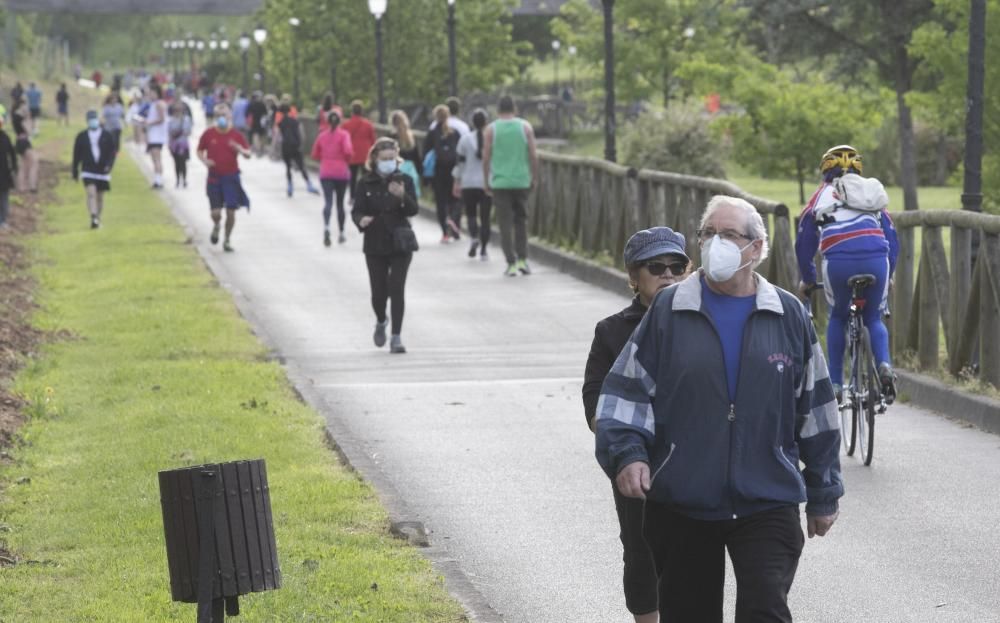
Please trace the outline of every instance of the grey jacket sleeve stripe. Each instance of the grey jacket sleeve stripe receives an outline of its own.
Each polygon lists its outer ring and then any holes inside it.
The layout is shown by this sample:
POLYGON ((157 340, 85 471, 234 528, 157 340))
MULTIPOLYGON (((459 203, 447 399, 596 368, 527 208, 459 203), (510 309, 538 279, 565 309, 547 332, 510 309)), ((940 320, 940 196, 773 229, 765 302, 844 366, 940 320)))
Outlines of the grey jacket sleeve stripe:
POLYGON ((811 356, 803 378, 803 382, 797 390, 796 396, 800 403, 809 405, 809 409, 805 414, 805 419, 800 428, 800 438, 809 438, 821 433, 839 429, 840 425, 837 403, 833 395, 826 359, 814 332, 812 332, 811 356), (817 389, 829 389, 830 391, 817 391, 817 389))
POLYGON ((654 433, 654 418, 652 400, 655 396, 656 386, 654 379, 649 375, 637 357, 638 346, 632 341, 628 341, 605 380, 597 408, 597 419, 611 419, 654 433))

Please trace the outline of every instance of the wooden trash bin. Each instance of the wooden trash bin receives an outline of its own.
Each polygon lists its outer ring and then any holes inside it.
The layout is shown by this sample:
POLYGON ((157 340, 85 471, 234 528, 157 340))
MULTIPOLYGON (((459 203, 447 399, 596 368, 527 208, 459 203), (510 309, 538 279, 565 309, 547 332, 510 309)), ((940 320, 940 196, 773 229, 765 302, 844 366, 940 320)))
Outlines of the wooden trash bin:
POLYGON ((235 616, 239 614, 238 595, 281 588, 281 574, 277 555, 265 462, 260 459, 198 466, 158 472, 172 600, 198 604, 198 623, 220 623, 226 615, 235 616))

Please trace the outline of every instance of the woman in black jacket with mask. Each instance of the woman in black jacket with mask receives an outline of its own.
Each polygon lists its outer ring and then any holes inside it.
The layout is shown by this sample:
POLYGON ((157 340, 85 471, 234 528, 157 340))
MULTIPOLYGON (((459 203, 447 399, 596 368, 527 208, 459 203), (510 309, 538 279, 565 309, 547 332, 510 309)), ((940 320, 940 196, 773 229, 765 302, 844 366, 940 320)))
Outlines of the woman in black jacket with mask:
POLYGON ((406 353, 400 336, 405 305, 404 300, 405 281, 413 252, 417 250, 416 239, 409 221, 418 211, 415 187, 410 177, 399 171, 400 158, 398 144, 391 138, 381 138, 376 141, 369 153, 365 167, 368 172, 359 180, 351 217, 364 236, 363 249, 366 259, 371 288, 371 299, 377 322, 373 338, 377 348, 386 343, 386 329, 389 322, 386 316, 387 299, 391 299, 391 312, 392 328, 390 347, 391 353, 406 353))

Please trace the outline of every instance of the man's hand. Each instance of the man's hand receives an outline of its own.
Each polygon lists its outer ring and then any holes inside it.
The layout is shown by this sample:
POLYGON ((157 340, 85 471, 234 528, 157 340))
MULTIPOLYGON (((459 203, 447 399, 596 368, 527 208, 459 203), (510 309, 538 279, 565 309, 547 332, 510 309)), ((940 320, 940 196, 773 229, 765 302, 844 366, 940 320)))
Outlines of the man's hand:
POLYGON ((206 167, 210 168, 210 169, 215 167, 215 162, 212 160, 208 158, 203 158, 202 160, 206 167))
POLYGON ((629 464, 619 472, 616 478, 616 482, 618 489, 624 496, 634 498, 645 499, 645 492, 650 489, 650 472, 648 463, 637 461, 629 464))
POLYGON ((488 181, 484 183, 484 187, 483 187, 485 194, 489 197, 493 197, 493 191, 491 186, 490 186, 488 181))
POLYGON ((370 223, 374 220, 374 216, 369 216, 365 215, 360 219, 359 224, 362 229, 367 228, 370 223))
POLYGON ((388 192, 398 198, 402 198, 404 196, 405 188, 404 184, 399 181, 391 181, 388 185, 388 192))
POLYGON ((807 516, 807 531, 809 539, 815 536, 824 537, 832 527, 840 512, 835 512, 834 514, 826 516, 807 516))

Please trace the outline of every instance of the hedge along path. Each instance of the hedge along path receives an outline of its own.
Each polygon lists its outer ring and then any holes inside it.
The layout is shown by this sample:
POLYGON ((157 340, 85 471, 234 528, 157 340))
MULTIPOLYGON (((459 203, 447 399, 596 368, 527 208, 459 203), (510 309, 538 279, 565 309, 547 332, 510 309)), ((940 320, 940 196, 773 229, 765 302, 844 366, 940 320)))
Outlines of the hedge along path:
POLYGON ((127 156, 117 162, 101 230, 90 231, 81 187, 64 173, 55 202, 45 208, 43 232, 31 241, 40 293, 35 325, 43 330, 66 329, 76 338, 46 345, 18 376, 14 388, 20 395, 42 397, 27 408, 29 420, 20 431, 24 443, 14 450, 15 464, 1 468, 6 487, 0 501, 0 538, 20 562, 0 570, 0 621, 174 621, 195 619, 194 605, 171 603, 157 479, 159 469, 258 457, 267 461, 283 587, 279 590, 241 598, 242 621, 463 621, 467 619, 427 560, 409 545, 388 535, 388 517, 369 486, 340 464, 325 445, 321 417, 297 401, 280 366, 270 361, 227 295, 214 282, 172 218, 127 156))

